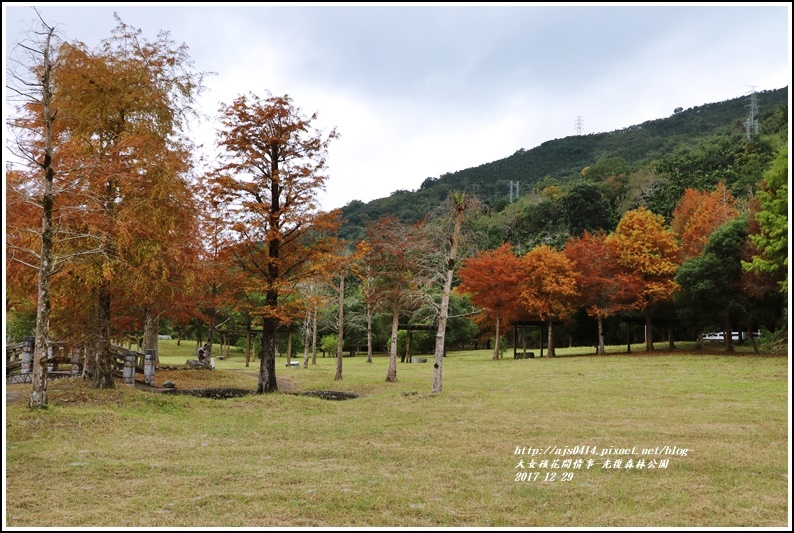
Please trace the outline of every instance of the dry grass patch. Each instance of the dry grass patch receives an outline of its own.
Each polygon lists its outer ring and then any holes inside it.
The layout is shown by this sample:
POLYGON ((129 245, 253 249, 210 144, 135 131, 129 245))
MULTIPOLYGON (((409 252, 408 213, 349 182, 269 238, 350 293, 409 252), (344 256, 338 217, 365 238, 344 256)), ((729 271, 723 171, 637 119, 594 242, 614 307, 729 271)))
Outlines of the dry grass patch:
MULTIPOLYGON (((6 424, 7 525, 17 527, 170 527, 489 526, 512 527, 593 526, 612 527, 781 526, 788 518, 787 478, 787 358, 688 353, 495 361, 485 351, 451 354, 444 362, 444 393, 431 395, 432 364, 399 364, 397 383, 385 383, 386 358, 367 364, 362 357, 344 359, 344 380, 333 382, 335 359, 321 359, 309 369, 277 367, 279 378, 290 380, 298 391, 333 390, 361 393, 360 398, 339 402, 285 394, 217 400, 147 393, 120 385, 113 391, 95 391, 80 380, 52 382, 50 409, 29 411, 23 404, 8 405, 6 424), (603 463, 600 451, 608 447, 645 448, 672 446, 688 449, 687 456, 670 455, 668 468, 614 469, 595 464, 588 468, 518 468, 517 445, 537 448, 591 446, 599 452, 569 456, 603 463), (537 472, 535 481, 515 481, 520 472, 537 472)), ((242 358, 232 358, 216 371, 186 371, 173 379, 179 388, 256 387, 257 364, 246 369, 242 358)))

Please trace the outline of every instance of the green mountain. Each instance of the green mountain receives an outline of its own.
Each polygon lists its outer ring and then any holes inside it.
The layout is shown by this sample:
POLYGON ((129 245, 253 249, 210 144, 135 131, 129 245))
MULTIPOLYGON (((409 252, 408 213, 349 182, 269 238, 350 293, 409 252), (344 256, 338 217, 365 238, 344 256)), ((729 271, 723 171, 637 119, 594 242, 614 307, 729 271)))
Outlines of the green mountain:
MULTIPOLYGON (((506 206, 510 181, 520 182, 520 193, 527 193, 540 183, 555 183, 580 176, 584 168, 606 159, 621 158, 634 170, 653 161, 667 162, 668 167, 675 165, 674 156, 695 146, 731 139, 734 145, 744 139, 750 99, 747 95, 733 99, 686 109, 678 108, 670 117, 653 120, 611 132, 574 136, 551 140, 529 150, 520 149, 509 157, 474 167, 444 174, 437 178, 427 178, 417 191, 397 190, 387 197, 365 203, 355 199, 343 208, 342 238, 361 240, 367 223, 375 221, 386 215, 391 215, 406 223, 420 220, 434 207, 443 201, 451 190, 467 190, 476 195, 497 212, 506 206)), ((788 87, 756 93, 762 134, 787 130, 788 87)))

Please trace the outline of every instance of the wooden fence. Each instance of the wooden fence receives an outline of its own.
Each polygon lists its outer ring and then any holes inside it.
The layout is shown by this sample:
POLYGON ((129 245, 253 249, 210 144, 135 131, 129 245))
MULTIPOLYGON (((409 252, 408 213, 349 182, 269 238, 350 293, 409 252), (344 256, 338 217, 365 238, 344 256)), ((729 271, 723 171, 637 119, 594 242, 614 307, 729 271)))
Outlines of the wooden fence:
MULTIPOLYGON (((143 374, 143 382, 153 386, 154 378, 154 350, 149 350, 144 354, 115 345, 111 345, 110 350, 114 357, 113 366, 113 374, 122 377, 125 383, 134 384, 136 374, 143 374)), ((50 347, 48 355, 47 375, 49 380, 68 377, 83 377, 85 356, 83 346, 73 346, 69 349, 64 343, 53 342, 50 347)), ((25 337, 23 342, 7 344, 6 349, 6 384, 31 382, 33 365, 34 337, 25 337)))

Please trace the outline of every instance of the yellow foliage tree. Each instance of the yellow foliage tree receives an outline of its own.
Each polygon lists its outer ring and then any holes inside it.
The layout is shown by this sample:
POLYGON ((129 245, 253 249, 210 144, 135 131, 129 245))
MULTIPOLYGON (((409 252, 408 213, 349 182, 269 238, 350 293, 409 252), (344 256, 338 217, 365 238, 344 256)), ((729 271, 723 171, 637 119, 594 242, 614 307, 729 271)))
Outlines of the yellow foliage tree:
POLYGON ((663 217, 642 207, 635 210, 626 212, 615 230, 607 239, 607 245, 613 246, 616 251, 618 263, 639 275, 642 279, 634 303, 635 308, 644 312, 646 320, 646 350, 653 351, 651 309, 654 304, 670 300, 679 287, 673 279, 679 267, 679 246, 673 232, 665 226, 663 217))
POLYGON ((548 353, 551 358, 555 356, 552 325, 554 320, 560 320, 573 313, 576 299, 578 295, 578 282, 579 276, 574 267, 574 263, 562 252, 557 251, 544 244, 535 248, 521 258, 522 278, 519 285, 521 305, 528 314, 547 322, 548 338, 548 353))

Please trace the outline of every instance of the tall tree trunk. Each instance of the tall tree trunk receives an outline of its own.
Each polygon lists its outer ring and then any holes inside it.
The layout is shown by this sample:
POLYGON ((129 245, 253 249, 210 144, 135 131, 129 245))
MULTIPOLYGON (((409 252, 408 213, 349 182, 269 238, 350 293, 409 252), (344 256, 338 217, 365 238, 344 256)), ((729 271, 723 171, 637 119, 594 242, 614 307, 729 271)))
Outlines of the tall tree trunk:
POLYGON ((675 348, 673 330, 673 326, 669 324, 668 328, 668 332, 669 350, 674 350, 675 348))
POLYGON ((734 345, 732 337, 732 326, 729 314, 725 320, 725 339, 726 353, 735 353, 734 345))
POLYGON ((312 320, 312 360, 311 364, 316 366, 317 344, 317 323, 318 319, 317 315, 319 311, 315 308, 313 311, 312 320))
POLYGON ((311 310, 307 310, 306 317, 304 321, 304 333, 303 337, 304 341, 304 347, 303 368, 308 368, 309 354, 310 343, 311 333, 311 310))
POLYGON ((281 237, 281 207, 280 202, 282 185, 279 179, 279 146, 271 146, 270 161, 271 180, 270 185, 270 196, 271 200, 268 217, 268 228, 277 236, 270 238, 268 245, 267 288, 265 296, 265 304, 268 312, 263 319, 263 326, 260 370, 257 390, 258 394, 277 392, 277 382, 275 373, 276 335, 278 324, 275 311, 277 310, 279 293, 277 286, 280 276, 279 264, 281 237))
POLYGON ((500 318, 498 312, 496 313, 495 342, 493 360, 499 360, 500 340, 500 318))
POLYGON ((257 394, 277 392, 277 384, 275 372, 276 334, 278 323, 276 318, 266 316, 263 320, 263 328, 259 378, 257 388, 257 394))
POLYGON ((344 306, 345 278, 344 273, 341 273, 339 283, 338 319, 337 357, 336 370, 334 381, 342 380, 343 352, 343 337, 344 315, 344 306))
POLYGON ((143 347, 143 354, 148 350, 155 350, 155 362, 159 363, 158 335, 159 331, 159 324, 160 318, 159 313, 156 317, 150 307, 146 306, 144 309, 144 324, 143 347))
POLYGON ((434 373, 432 389, 433 393, 442 393, 442 381, 443 359, 445 351, 445 335, 449 311, 449 304, 451 288, 456 261, 459 236, 463 218, 463 214, 465 207, 464 199, 461 195, 460 201, 456 201, 456 215, 453 233, 450 239, 450 249, 448 257, 445 282, 442 294, 441 307, 439 317, 438 327, 436 335, 434 373))
POLYGON ((31 386, 28 404, 29 408, 42 408, 48 405, 48 387, 47 360, 49 346, 50 288, 51 269, 46 265, 50 265, 51 255, 46 254, 50 257, 45 258, 45 245, 43 239, 42 246, 42 261, 39 272, 37 315, 31 386), (42 274, 43 270, 50 271, 42 274))
POLYGON ((552 319, 548 319, 547 328, 548 334, 547 345, 548 343, 547 351, 548 357, 556 357, 556 353, 555 348, 553 334, 553 324, 552 319))
POLYGON ((203 369, 211 369, 211 363, 212 345, 215 329, 215 316, 212 316, 209 326, 208 330, 208 334, 207 347, 205 350, 204 354, 203 369))
POLYGON ((245 368, 250 366, 251 342, 251 324, 248 322, 246 332, 246 355, 245 368))
POLYGON ((752 323, 748 324, 747 334, 751 342, 752 347, 755 354, 758 354, 759 352, 755 337, 753 333, 752 327, 752 323))
POLYGON ((391 334, 390 355, 389 363, 386 380, 388 382, 397 382, 397 368, 396 364, 397 356, 397 336, 399 321, 399 304, 395 302, 393 310, 393 317, 391 334))
POLYGON ((372 328, 373 315, 371 305, 368 301, 366 307, 367 333, 367 344, 368 350, 366 363, 372 363, 373 349, 372 328))
MULTIPOLYGON (((95 371, 93 366, 95 360, 93 356, 93 347, 91 344, 91 336, 88 335, 82 338, 82 372, 81 377, 84 381, 90 379, 93 375, 95 371)), ((93 327, 93 325, 89 325, 89 329, 93 327)))
POLYGON ((287 327, 287 336, 286 361, 289 366, 291 361, 292 351, 292 324, 290 323, 287 327))
MULTIPOLYGON (((111 351, 111 292, 109 280, 102 280, 98 290, 97 322, 98 328, 98 340, 96 348, 96 361, 93 387, 101 389, 110 389, 115 388, 113 373, 116 357, 111 351)), ((116 208, 117 190, 116 178, 111 178, 105 185, 104 207, 106 216, 112 220, 116 208)), ((103 240, 103 250, 108 258, 115 256, 115 246, 112 238, 108 233, 103 240)))
POLYGON ((53 67, 50 55, 51 41, 55 29, 48 27, 43 48, 41 79, 41 98, 44 128, 44 157, 41 165, 44 173, 42 203, 41 252, 38 273, 38 292, 35 343, 33 358, 33 372, 28 407, 33 408, 45 407, 48 403, 48 389, 47 358, 50 341, 49 337, 51 302, 51 278, 53 271, 53 244, 54 230, 52 221, 53 213, 53 183, 55 172, 53 164, 53 125, 55 118, 51 109, 52 90, 51 85, 51 74, 53 67))
POLYGON ((653 338, 652 322, 650 312, 646 310, 646 320, 645 335, 646 351, 654 351, 653 338))
POLYGON ((96 336, 94 374, 93 387, 101 389, 111 389, 115 388, 113 376, 113 369, 115 361, 115 357, 110 348, 110 330, 111 296, 108 282, 103 282, 100 286, 99 290, 96 323, 98 332, 96 336))
MULTIPOLYGON (((48 403, 48 388, 47 359, 50 343, 49 335, 50 325, 51 298, 50 293, 53 268, 53 240, 52 211, 53 207, 52 188, 53 170, 51 165, 45 163, 45 190, 42 201, 43 212, 42 217, 42 230, 41 255, 38 276, 38 292, 35 343, 33 358, 33 372, 28 407, 33 408, 39 408, 46 407, 48 403)), ((51 124, 48 124, 49 136, 49 149, 51 152, 51 124)), ((44 113, 49 113, 49 106, 47 105, 44 113)), ((45 156, 45 162, 50 157, 45 156)))
POLYGON ((598 336, 598 342, 597 355, 605 355, 605 350, 603 334, 603 317, 599 315, 597 316, 598 336))

